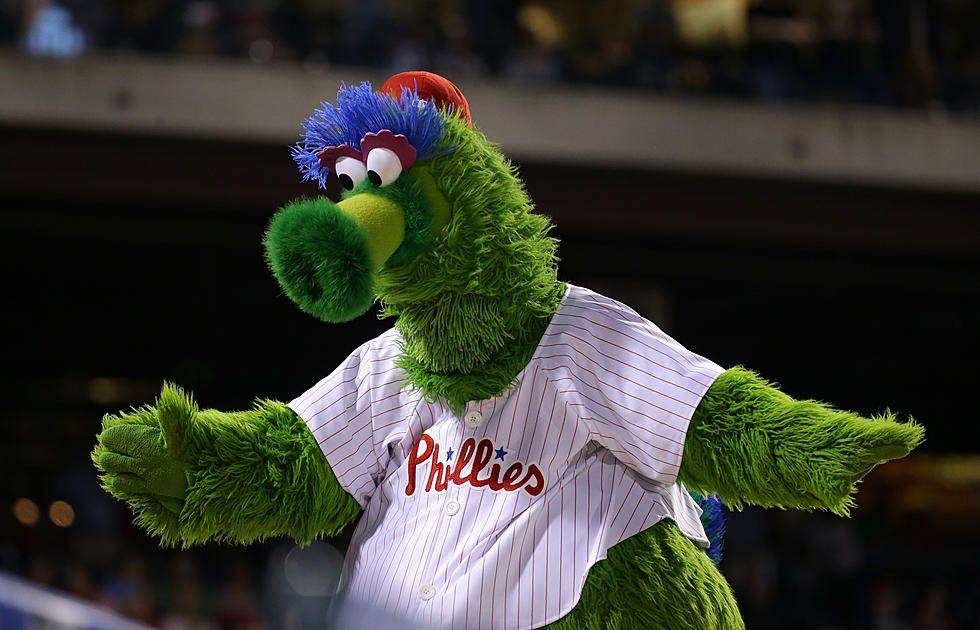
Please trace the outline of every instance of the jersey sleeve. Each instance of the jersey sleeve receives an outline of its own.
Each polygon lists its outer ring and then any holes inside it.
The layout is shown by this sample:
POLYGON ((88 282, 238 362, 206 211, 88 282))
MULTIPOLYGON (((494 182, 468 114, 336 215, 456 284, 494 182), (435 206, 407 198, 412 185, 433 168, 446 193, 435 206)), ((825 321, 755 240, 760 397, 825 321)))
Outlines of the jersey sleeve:
POLYGON ((340 484, 356 499, 361 506, 365 507, 382 479, 388 463, 380 456, 377 446, 385 437, 379 434, 374 425, 376 392, 390 385, 397 389, 399 382, 384 379, 378 384, 379 370, 382 377, 394 373, 392 344, 382 348, 384 341, 380 338, 360 347, 329 375, 299 397, 289 403, 289 407, 301 417, 312 433, 340 484), (387 370, 378 368, 390 364, 387 370))
POLYGON ((589 431, 593 440, 610 451, 629 468, 648 480, 669 486, 677 481, 687 430, 694 412, 706 391, 723 370, 720 366, 686 349, 650 322, 622 304, 592 293, 587 299, 571 301, 556 315, 553 327, 567 352, 564 383, 557 383, 562 391, 576 399, 580 420, 589 431))

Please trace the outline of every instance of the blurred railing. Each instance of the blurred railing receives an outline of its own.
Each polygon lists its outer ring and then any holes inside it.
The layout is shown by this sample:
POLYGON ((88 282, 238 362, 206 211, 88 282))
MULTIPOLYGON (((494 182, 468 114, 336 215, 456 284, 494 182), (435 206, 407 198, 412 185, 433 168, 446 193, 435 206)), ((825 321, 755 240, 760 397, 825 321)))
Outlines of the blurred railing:
POLYGON ((138 623, 74 597, 32 583, 19 577, 0 571, 0 628, 11 630, 42 628, 50 630, 149 630, 150 626, 138 623))
MULTIPOLYGON (((775 106, 654 96, 622 89, 587 87, 523 87, 480 80, 458 81, 470 103, 476 126, 511 155, 524 161, 821 180, 972 191, 980 189, 980 125, 948 119, 931 119, 922 114, 844 106, 814 105, 775 106)), ((332 100, 341 81, 381 83, 386 75, 360 69, 321 70, 290 62, 260 65, 236 60, 179 58, 175 59, 87 57, 69 61, 34 58, 10 53, 0 55, 0 124, 64 127, 290 144, 298 138, 301 123, 322 100, 332 100)))

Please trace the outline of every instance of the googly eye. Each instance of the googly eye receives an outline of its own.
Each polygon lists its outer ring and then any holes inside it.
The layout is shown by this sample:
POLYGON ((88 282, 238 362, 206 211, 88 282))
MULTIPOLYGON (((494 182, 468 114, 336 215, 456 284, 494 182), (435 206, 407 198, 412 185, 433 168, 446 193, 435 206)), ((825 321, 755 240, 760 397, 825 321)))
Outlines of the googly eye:
POLYGON ((378 147, 371 150, 368 155, 367 162, 367 177, 374 185, 380 187, 389 185, 397 179, 402 171, 401 161, 393 150, 383 147, 378 147))
POLYGON ((367 168, 363 162, 357 158, 346 156, 337 157, 334 168, 342 188, 349 191, 352 190, 365 179, 367 168))

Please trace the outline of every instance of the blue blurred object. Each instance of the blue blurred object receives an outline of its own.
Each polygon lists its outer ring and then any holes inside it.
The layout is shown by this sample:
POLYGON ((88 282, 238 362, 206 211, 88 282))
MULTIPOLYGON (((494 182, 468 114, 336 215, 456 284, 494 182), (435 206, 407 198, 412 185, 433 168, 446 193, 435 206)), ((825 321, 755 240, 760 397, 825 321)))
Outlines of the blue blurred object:
POLYGON ((705 551, 717 567, 721 561, 724 548, 725 520, 722 510, 723 504, 720 498, 716 495, 711 494, 703 496, 696 492, 689 490, 689 492, 702 509, 701 521, 710 542, 710 546, 705 551))
POLYGON ((39 9, 34 15, 28 31, 24 39, 24 47, 28 53, 36 56, 65 58, 78 57, 85 49, 85 36, 81 29, 75 26, 72 15, 67 9, 52 2, 39 9))
POLYGON ((0 627, 4 630, 27 630, 37 628, 75 630, 150 630, 150 626, 135 622, 74 597, 35 584, 6 572, 0 572, 0 627))

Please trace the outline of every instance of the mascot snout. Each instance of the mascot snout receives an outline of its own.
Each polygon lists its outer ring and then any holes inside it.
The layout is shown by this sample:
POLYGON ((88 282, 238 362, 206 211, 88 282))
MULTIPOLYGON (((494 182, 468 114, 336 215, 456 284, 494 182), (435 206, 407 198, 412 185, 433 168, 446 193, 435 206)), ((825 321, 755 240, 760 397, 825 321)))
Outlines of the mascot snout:
POLYGON ((380 268, 402 244, 405 236, 405 219, 401 206, 393 200, 368 193, 353 195, 337 204, 324 197, 293 201, 280 210, 272 220, 264 240, 267 260, 272 271, 288 296, 304 311, 327 322, 349 321, 367 311, 374 299, 374 278, 380 268))

